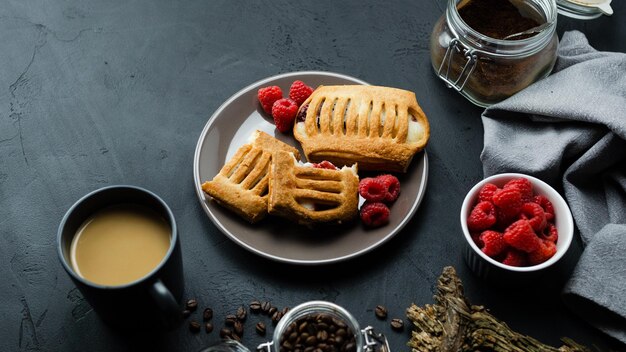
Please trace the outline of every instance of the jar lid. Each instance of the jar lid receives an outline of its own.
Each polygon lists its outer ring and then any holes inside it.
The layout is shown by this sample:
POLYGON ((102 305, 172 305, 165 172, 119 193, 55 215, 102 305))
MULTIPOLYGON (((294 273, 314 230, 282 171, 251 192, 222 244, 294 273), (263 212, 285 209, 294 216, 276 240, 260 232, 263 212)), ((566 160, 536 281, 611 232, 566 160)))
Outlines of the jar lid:
POLYGON ((612 0, 556 0, 558 11, 560 14, 577 19, 593 19, 605 15, 609 16, 613 14, 613 10, 610 5, 612 0))

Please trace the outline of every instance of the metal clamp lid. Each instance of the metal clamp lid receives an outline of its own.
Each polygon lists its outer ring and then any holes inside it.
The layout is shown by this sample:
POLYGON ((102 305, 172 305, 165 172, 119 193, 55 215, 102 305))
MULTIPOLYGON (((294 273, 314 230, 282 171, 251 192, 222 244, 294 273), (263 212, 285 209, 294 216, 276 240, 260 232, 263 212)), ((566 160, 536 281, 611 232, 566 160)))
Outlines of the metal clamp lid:
POLYGON ((369 352, 379 351, 382 352, 389 352, 391 351, 389 346, 388 341, 385 336, 381 333, 375 333, 373 327, 369 326, 361 330, 365 340, 363 348, 364 351, 369 352))
POLYGON ((448 87, 455 89, 458 93, 462 90, 476 66, 478 59, 477 50, 468 48, 458 38, 454 38, 449 41, 448 46, 437 73, 440 78, 445 81, 448 87), (457 78, 454 80, 450 78, 450 71, 454 54, 460 54, 464 56, 467 61, 459 73, 457 78), (444 65, 448 64, 444 75, 444 65))

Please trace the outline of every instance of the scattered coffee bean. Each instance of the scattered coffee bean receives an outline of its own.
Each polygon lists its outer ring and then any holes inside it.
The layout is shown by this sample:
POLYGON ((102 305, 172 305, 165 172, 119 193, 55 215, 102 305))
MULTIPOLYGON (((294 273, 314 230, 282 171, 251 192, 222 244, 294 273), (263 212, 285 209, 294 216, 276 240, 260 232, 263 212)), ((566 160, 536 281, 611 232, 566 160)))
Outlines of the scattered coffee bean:
POLYGON ((219 333, 220 337, 224 339, 224 338, 228 338, 232 337, 232 331, 230 329, 226 328, 222 328, 219 333))
POLYGON ((276 311, 271 317, 272 323, 275 325, 282 319, 283 315, 284 314, 280 311, 276 311))
POLYGON ((196 310, 197 309, 198 303, 196 299, 189 299, 186 303, 186 309, 192 312, 196 310))
POLYGON ((401 331, 402 330, 404 325, 403 320, 398 318, 395 318, 391 320, 390 324, 393 329, 397 331, 401 331))
POLYGON ((271 317, 277 310, 278 309, 274 306, 271 306, 268 311, 268 315, 271 317))
POLYGON ((264 336, 266 332, 266 327, 264 323, 262 322, 258 322, 255 327, 256 332, 257 332, 259 335, 264 336))
POLYGON ((240 306, 237 310, 236 315, 236 317, 239 321, 244 322, 245 322, 247 316, 247 312, 245 307, 244 306, 240 306))
POLYGON ((375 309, 375 314, 377 318, 382 319, 386 319, 388 313, 386 308, 385 307, 381 305, 377 305, 375 309))
POLYGON ((259 313, 261 310, 261 303, 257 300, 255 300, 251 302, 249 306, 251 312, 257 314, 255 313, 259 313))
POLYGON ((205 329, 206 333, 210 333, 212 332, 214 328, 212 323, 206 323, 205 325, 205 329))
POLYGON ((210 308, 206 308, 203 312, 203 319, 204 321, 208 321, 212 319, 213 315, 213 310, 210 308))
POLYGON ((231 314, 230 314, 225 317, 225 325, 229 326, 233 326, 236 321, 237 321, 237 317, 235 315, 231 314))
POLYGON ((261 306, 261 309, 263 313, 268 314, 269 311, 271 307, 271 303, 268 301, 264 301, 261 306))
POLYGON ((284 315, 287 314, 290 309, 289 307, 284 307, 282 311, 283 316, 284 315))
POLYGON ((191 315, 191 311, 187 309, 186 309, 182 311, 182 316, 183 318, 187 318, 191 315))
POLYGON ((201 329, 201 324, 198 322, 194 320, 189 323, 189 330, 194 333, 198 333, 201 329))
POLYGON ((233 332, 240 337, 244 336, 243 335, 244 329, 243 323, 240 321, 236 321, 233 325, 233 332))

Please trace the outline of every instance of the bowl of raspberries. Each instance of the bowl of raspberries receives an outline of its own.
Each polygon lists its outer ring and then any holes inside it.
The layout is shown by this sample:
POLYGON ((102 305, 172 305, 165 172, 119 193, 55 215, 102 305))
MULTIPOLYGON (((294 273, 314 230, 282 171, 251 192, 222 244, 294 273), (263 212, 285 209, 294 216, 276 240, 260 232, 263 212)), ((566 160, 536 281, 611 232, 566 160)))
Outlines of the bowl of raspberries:
POLYGON ((463 202, 460 217, 461 225, 468 245, 465 251, 465 257, 469 266, 478 276, 486 278, 503 273, 509 274, 513 272, 526 273, 535 273, 556 263, 567 251, 572 241, 574 228, 573 219, 568 205, 558 192, 545 182, 532 176, 516 173, 505 173, 488 177, 477 184, 469 191, 463 202))

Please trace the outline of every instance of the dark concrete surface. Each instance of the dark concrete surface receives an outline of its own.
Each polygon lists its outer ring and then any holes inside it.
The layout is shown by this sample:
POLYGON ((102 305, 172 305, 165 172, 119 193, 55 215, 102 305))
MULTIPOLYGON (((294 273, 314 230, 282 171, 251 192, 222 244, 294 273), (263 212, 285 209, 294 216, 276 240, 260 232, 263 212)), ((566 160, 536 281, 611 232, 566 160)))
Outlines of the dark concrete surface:
MULTIPOLYGON (((458 220, 461 201, 471 186, 483 177, 479 155, 482 148, 481 110, 444 86, 431 71, 427 41, 433 24, 443 12, 445 1, 294 1, 130 0, 94 1, 3 0, 0 6, 0 351, 195 351, 217 340, 223 317, 254 298, 271 300, 278 307, 293 306, 313 298, 334 301, 351 311, 364 326, 370 324, 388 335, 393 351, 408 351, 409 328, 398 334, 373 316, 376 304, 387 305, 391 317, 401 317, 412 302, 421 305, 432 302, 433 286, 444 265, 456 266, 472 302, 488 306, 494 314, 518 330, 556 346, 561 336, 569 336, 584 344, 617 350, 624 349, 566 309, 559 298, 560 289, 580 249, 578 242, 555 275, 525 289, 509 290, 482 282, 469 271, 460 256, 463 240, 458 220), (430 176, 425 199, 407 228, 383 247, 349 262, 314 268, 274 263, 247 252, 222 235, 203 212, 193 190, 192 161, 197 139, 209 116, 223 101, 244 86, 271 75, 298 70, 323 70, 348 74, 376 84, 414 90, 431 123, 430 176), (57 259, 55 240, 58 223, 71 204, 90 190, 113 184, 134 184, 157 192, 172 208, 179 224, 185 267, 186 297, 196 297, 201 305, 214 308, 216 332, 192 335, 185 326, 171 333, 128 336, 105 327, 68 278, 57 259)), ((601 50, 626 52, 626 2, 613 0, 615 15, 590 21, 569 20, 559 16, 559 32, 577 28, 587 34, 592 45, 601 50)), ((249 317, 243 342, 251 349, 264 340, 252 331, 258 317, 249 317)))

